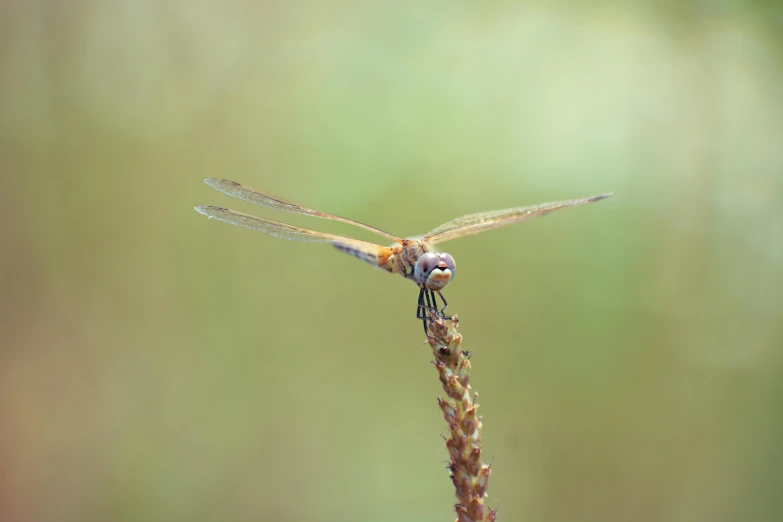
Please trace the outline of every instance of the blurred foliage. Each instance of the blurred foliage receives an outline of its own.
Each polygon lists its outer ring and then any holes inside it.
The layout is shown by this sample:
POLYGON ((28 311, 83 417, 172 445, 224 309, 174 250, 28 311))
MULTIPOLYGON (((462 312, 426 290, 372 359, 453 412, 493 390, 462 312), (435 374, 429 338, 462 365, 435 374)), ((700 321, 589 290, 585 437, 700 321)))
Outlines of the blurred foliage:
MULTIPOLYGON (((441 391, 413 311, 417 288, 322 246, 290 243, 204 219, 191 209, 201 203, 257 211, 210 190, 200 179, 222 177, 403 235, 416 235, 460 214, 615 191, 612 199, 446 245, 460 267, 447 295, 473 357, 473 388, 481 393, 485 454, 495 456, 489 499, 500 499, 500 521, 765 521, 781 519, 783 349, 783 10, 777 2, 563 2, 303 3, 116 0, 60 3, 20 0, 0 3, 0 275, 0 519, 9 521, 242 520, 334 521, 449 520, 454 495, 445 470, 444 425, 434 397, 441 391)), ((295 224, 376 239, 339 224, 260 212, 295 224)))

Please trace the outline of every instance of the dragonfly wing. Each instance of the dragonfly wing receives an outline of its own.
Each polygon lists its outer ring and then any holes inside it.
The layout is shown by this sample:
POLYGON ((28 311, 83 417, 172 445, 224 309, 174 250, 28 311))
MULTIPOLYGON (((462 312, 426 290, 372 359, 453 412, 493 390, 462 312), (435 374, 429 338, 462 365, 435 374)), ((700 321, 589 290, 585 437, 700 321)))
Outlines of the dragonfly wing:
POLYGON ((261 206, 285 212, 321 218, 350 224, 373 232, 398 242, 402 240, 378 228, 354 220, 304 207, 278 197, 255 190, 232 181, 220 179, 205 179, 205 182, 213 188, 229 196, 261 206))
POLYGON ((548 214, 559 209, 586 204, 603 199, 612 195, 608 193, 592 197, 548 203, 538 205, 512 208, 466 215, 443 224, 425 235, 422 240, 431 243, 436 243, 458 238, 505 226, 510 224, 548 214))
POLYGON ((199 206, 194 209, 210 218, 264 233, 284 239, 307 242, 331 243, 335 248, 375 266, 380 266, 381 262, 388 258, 387 252, 391 252, 391 248, 363 241, 337 235, 319 232, 229 210, 224 208, 211 206, 199 206))

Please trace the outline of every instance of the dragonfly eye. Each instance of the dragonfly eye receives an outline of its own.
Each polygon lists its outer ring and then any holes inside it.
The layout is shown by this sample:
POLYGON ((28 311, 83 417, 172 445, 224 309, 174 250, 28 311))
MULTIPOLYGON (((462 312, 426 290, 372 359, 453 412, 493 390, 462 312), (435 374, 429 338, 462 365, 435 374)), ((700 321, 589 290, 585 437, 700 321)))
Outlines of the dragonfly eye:
POLYGON ((452 256, 445 253, 437 254, 429 252, 423 255, 419 258, 415 266, 414 273, 415 280, 421 284, 427 283, 435 287, 441 288, 454 278, 456 270, 455 262, 452 256))
POLYGON ((453 258, 450 254, 444 253, 440 253, 440 259, 441 263, 439 266, 442 270, 446 270, 450 271, 451 279, 453 279, 456 273, 456 267, 455 262, 453 258))

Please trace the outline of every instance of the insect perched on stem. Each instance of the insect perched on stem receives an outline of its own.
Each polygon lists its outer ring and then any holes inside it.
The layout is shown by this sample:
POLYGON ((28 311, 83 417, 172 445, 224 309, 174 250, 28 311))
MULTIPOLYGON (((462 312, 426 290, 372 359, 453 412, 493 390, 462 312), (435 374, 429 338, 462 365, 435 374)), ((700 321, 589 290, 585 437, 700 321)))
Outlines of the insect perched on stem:
POLYGON ((391 273, 396 273, 414 282, 419 288, 417 318, 422 320, 426 334, 431 309, 444 318, 448 304, 440 291, 454 279, 456 272, 456 264, 451 254, 435 252, 434 244, 482 232, 543 215, 563 208, 581 205, 609 197, 611 193, 585 198, 484 212, 466 215, 443 224, 423 236, 404 239, 360 222, 308 208, 280 198, 254 190, 232 181, 216 179, 205 179, 206 184, 229 196, 274 210, 326 219, 350 224, 368 230, 393 241, 392 246, 384 246, 343 236, 315 231, 213 206, 199 206, 194 208, 200 213, 224 222, 262 232, 280 238, 298 241, 328 243, 337 249, 391 273), (441 298, 443 306, 439 308, 435 295, 441 298))

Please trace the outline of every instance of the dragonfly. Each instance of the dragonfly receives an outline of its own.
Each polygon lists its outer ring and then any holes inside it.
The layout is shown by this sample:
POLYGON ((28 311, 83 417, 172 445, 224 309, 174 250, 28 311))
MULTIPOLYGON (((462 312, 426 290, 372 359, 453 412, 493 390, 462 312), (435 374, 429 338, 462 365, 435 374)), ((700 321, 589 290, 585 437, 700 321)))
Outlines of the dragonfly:
POLYGON ((370 231, 391 241, 390 247, 344 236, 307 229, 215 206, 196 206, 195 211, 214 219, 284 239, 305 242, 330 244, 336 249, 393 274, 399 274, 419 286, 417 318, 423 321, 425 334, 428 334, 427 322, 436 314, 445 319, 450 319, 445 313, 448 304, 441 291, 456 277, 456 263, 450 254, 436 251, 435 244, 483 232, 548 214, 560 209, 582 205, 604 199, 613 194, 607 193, 590 197, 470 214, 448 221, 422 236, 402 238, 361 222, 305 207, 273 195, 261 192, 232 181, 221 179, 204 179, 209 186, 231 197, 263 207, 278 211, 320 218, 348 224, 370 231), (436 300, 436 295, 442 300, 442 308, 436 300))

